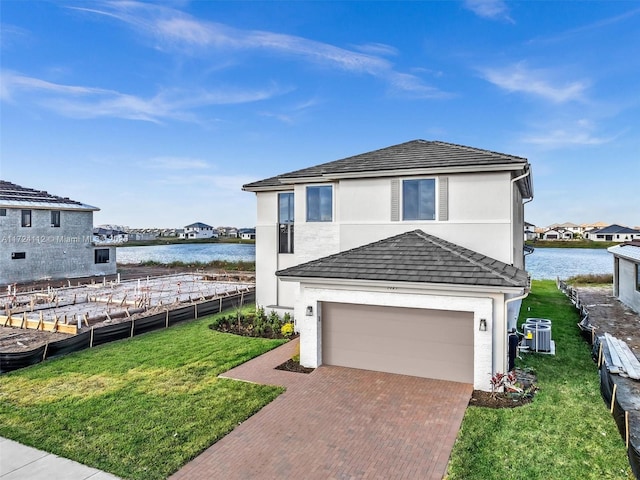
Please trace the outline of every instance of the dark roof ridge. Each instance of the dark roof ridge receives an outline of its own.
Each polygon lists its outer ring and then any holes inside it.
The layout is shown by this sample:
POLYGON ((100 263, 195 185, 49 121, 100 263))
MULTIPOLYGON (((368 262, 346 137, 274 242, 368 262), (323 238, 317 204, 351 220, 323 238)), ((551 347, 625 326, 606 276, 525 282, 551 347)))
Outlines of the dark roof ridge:
MULTIPOLYGON (((420 229, 417 229, 413 232, 425 240, 469 262, 490 273, 498 276, 502 278, 506 281, 517 286, 512 277, 503 274, 502 272, 474 259, 469 255, 463 255, 462 251, 476 253, 462 246, 456 246, 456 249, 450 247, 451 243, 447 241, 428 234, 420 229)), ((509 265, 501 261, 505 265, 509 265)))
POLYGON ((434 143, 451 146, 463 149, 469 151, 478 152, 482 152, 502 158, 506 157, 522 159, 524 162, 528 161, 527 158, 515 155, 507 154, 491 150, 476 147, 472 147, 460 144, 438 140, 428 141, 422 140, 418 140, 427 143, 434 143))

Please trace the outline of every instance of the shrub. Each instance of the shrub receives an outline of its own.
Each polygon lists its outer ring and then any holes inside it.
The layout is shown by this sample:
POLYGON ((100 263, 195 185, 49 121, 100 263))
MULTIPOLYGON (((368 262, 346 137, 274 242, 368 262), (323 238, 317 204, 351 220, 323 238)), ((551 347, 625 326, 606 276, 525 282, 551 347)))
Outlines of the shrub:
POLYGON ((294 328, 292 323, 285 323, 281 328, 281 333, 284 337, 288 338, 293 334, 294 330, 294 328))

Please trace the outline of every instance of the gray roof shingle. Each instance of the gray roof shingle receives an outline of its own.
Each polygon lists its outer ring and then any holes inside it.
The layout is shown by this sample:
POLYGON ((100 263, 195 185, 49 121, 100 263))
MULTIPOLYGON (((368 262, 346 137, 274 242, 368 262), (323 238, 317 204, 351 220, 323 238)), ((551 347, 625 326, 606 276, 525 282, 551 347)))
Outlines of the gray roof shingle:
POLYGON ((0 205, 11 207, 27 206, 37 208, 51 208, 81 210, 100 210, 97 208, 71 199, 50 194, 46 192, 20 186, 4 180, 0 180, 0 205))
POLYGON ((419 139, 334 161, 287 173, 244 185, 242 188, 249 191, 266 187, 278 187, 296 180, 333 175, 361 173, 363 177, 373 173, 389 172, 401 170, 470 167, 510 166, 524 168, 529 163, 526 158, 470 147, 439 141, 428 141, 419 139))
POLYGON ((408 282, 478 286, 507 287, 527 287, 529 283, 528 272, 426 233, 421 230, 415 230, 389 238, 276 272, 278 277, 323 278, 399 282, 408 282))

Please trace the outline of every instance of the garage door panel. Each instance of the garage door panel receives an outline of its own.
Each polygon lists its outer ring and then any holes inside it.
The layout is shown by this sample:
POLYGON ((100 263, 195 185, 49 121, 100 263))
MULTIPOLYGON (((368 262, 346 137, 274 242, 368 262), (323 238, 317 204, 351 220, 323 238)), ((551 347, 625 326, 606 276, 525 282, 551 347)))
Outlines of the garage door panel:
POLYGON ((364 305, 327 303, 323 305, 322 321, 323 363, 372 370, 473 383, 473 314, 469 312, 458 312, 364 305))

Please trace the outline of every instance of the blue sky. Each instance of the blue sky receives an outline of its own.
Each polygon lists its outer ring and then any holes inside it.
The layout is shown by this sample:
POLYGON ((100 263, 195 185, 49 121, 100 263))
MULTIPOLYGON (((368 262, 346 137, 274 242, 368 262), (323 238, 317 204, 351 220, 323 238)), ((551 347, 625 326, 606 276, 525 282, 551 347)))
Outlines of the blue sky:
POLYGON ((40 189, 100 207, 93 222, 145 227, 179 227, 198 221, 213 225, 254 226, 256 213, 254 194, 240 191, 243 183, 415 139, 440 140, 527 157, 533 167, 535 198, 526 208, 526 220, 541 226, 556 222, 608 222, 640 227, 640 4, 636 1, 513 2, 470 0, 427 2, 245 2, 182 1, 158 2, 1 1, 0 178, 25 186, 40 189))

